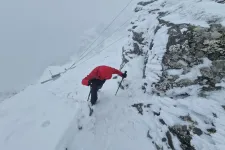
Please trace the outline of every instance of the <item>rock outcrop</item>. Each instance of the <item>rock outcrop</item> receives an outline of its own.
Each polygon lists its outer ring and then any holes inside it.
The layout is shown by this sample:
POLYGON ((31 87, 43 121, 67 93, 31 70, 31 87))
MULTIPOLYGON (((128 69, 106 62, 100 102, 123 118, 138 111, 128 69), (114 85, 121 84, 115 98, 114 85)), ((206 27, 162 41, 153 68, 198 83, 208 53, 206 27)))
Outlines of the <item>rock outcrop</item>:
POLYGON ((169 37, 168 39, 167 50, 163 58, 163 72, 159 82, 155 84, 155 88, 159 91, 165 93, 169 90, 174 88, 178 88, 187 87, 193 85, 200 85, 202 91, 210 91, 214 90, 221 89, 221 87, 215 85, 220 82, 225 76, 225 27, 218 24, 211 24, 210 28, 206 28, 192 25, 188 24, 180 24, 178 25, 166 22, 162 20, 160 22, 167 24, 170 28, 168 31, 169 37))

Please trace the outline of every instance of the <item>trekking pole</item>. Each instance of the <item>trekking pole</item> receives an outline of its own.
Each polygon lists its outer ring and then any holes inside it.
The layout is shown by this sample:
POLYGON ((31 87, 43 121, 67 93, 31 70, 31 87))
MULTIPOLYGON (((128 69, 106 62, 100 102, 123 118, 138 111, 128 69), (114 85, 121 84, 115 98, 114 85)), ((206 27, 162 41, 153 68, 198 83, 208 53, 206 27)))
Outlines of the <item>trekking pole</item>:
MULTIPOLYGON (((116 95, 119 89, 124 78, 123 77, 121 81, 115 94, 116 95)), ((127 72, 128 71, 125 71, 125 75, 127 72)))
POLYGON ((90 86, 90 90, 87 101, 88 101, 91 93, 91 88, 90 86))

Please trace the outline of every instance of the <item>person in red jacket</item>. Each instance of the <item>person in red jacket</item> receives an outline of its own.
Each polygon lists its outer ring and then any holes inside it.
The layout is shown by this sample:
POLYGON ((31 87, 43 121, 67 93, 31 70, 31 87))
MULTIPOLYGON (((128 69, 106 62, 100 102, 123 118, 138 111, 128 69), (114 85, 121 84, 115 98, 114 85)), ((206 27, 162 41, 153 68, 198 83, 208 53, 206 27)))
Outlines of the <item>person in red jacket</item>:
POLYGON ((96 102, 98 98, 97 93, 99 89, 101 89, 106 80, 108 80, 112 78, 112 74, 116 74, 122 77, 122 78, 126 78, 127 76, 127 74, 120 71, 116 69, 109 66, 101 65, 103 66, 98 66, 91 71, 89 75, 82 79, 82 84, 86 86, 91 86, 91 103, 93 106, 96 102))

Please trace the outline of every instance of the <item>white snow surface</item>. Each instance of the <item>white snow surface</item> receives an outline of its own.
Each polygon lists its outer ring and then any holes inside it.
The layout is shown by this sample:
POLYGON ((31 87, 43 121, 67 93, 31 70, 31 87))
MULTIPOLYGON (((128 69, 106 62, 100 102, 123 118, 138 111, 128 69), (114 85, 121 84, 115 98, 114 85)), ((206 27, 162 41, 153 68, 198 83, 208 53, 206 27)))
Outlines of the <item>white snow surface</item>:
MULTIPOLYGON (((0 150, 94 150, 119 150, 156 149, 155 143, 159 146, 166 150, 168 149, 168 143, 162 141, 168 130, 168 126, 172 126, 177 124, 186 125, 192 125, 192 122, 187 122, 183 121, 178 117, 189 115, 192 119, 198 123, 197 127, 201 129, 204 133, 209 133, 207 129, 216 127, 217 132, 209 135, 206 134, 198 135, 190 133, 193 137, 190 143, 198 150, 221 150, 225 149, 225 111, 222 105, 225 105, 225 96, 223 91, 212 92, 205 98, 199 98, 196 94, 199 88, 195 86, 175 90, 176 93, 187 90, 192 90, 193 94, 189 97, 184 99, 174 99, 167 97, 162 97, 151 94, 151 84, 159 80, 159 75, 161 75, 161 62, 166 49, 168 37, 167 31, 168 27, 162 25, 156 33, 155 30, 159 23, 157 19, 157 14, 148 14, 149 10, 158 9, 171 12, 163 18, 178 23, 192 23, 202 25, 207 25, 206 20, 212 16, 218 16, 224 23, 225 10, 223 5, 207 0, 198 1, 196 0, 166 0, 168 1, 159 0, 144 7, 134 16, 135 24, 139 26, 138 31, 146 31, 143 36, 148 43, 143 49, 146 54, 152 39, 154 44, 150 52, 148 52, 148 60, 146 64, 146 78, 143 79, 144 58, 141 56, 135 56, 123 67, 122 71, 128 71, 128 77, 124 80, 123 85, 127 85, 124 90, 120 89, 116 96, 115 95, 120 78, 108 80, 99 93, 99 100, 94 109, 93 115, 89 117, 89 111, 87 99, 89 91, 89 87, 83 86, 80 81, 95 67, 99 65, 109 65, 118 69, 122 63, 121 52, 123 45, 126 49, 131 47, 132 37, 128 36, 102 51, 94 51, 94 57, 89 56, 74 68, 65 72, 65 70, 70 64, 64 66, 47 68, 39 82, 30 86, 16 95, 0 103, 0 150), (55 74, 62 72, 61 77, 42 84, 40 82, 49 79, 49 69, 55 74), (137 109, 131 106, 138 103, 150 104, 150 107, 143 107, 143 114, 138 113, 137 109), (148 83, 146 88, 147 92, 143 93, 142 86, 144 83, 148 83), (160 118, 164 120, 164 125, 160 122, 160 118), (151 138, 147 137, 148 132, 151 138), (80 131, 78 127, 83 127, 80 131), (214 9, 206 9, 210 7, 214 9), (214 117, 214 113, 218 117, 214 117)), ((171 135, 173 140, 174 148, 180 150, 180 142, 176 136, 171 135)), ((181 70, 171 70, 170 74, 180 74, 181 70)), ((204 66, 209 66, 210 62, 206 59, 204 66)), ((106 44, 110 44, 113 40, 106 44)))

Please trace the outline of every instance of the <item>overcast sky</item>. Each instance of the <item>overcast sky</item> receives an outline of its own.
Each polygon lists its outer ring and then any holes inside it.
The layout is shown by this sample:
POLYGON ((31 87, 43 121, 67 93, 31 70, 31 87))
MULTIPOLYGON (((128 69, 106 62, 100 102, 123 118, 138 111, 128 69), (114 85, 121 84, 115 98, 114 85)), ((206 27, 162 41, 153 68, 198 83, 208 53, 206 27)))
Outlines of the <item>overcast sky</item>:
MULTIPOLYGON (((79 39, 85 30, 105 22, 106 26, 130 0, 50 0, 1 0, 0 3, 0 92, 19 88, 30 83, 39 77, 47 66, 54 64, 58 64, 65 63, 69 58, 69 56, 77 51, 79 46, 79 39)), ((119 25, 125 18, 129 18, 127 14, 132 11, 128 9, 125 14, 122 15, 119 20, 115 22, 114 26, 119 25)))

